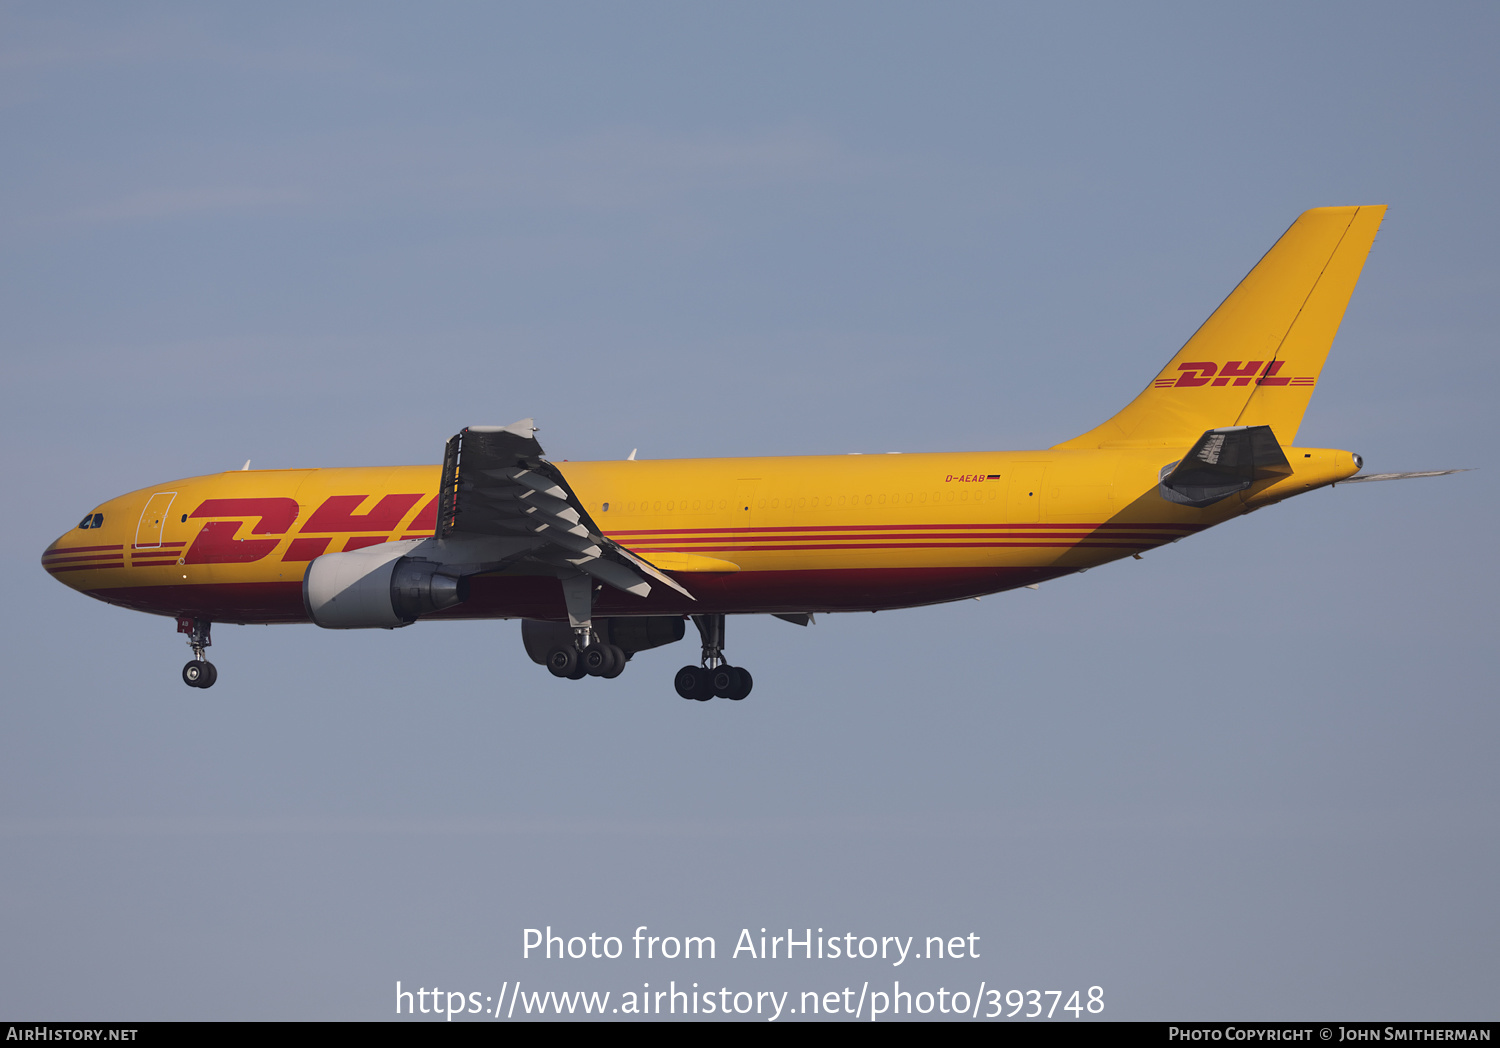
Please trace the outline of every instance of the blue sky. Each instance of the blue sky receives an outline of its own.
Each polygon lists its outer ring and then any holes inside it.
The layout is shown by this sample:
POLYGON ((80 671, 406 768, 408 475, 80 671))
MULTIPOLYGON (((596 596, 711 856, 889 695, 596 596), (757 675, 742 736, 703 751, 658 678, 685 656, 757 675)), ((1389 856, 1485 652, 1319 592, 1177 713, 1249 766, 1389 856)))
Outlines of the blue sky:
POLYGON ((8 681, 0 724, 0 1014, 44 1018, 382 1018, 395 985, 614 988, 695 978, 798 991, 892 976, 888 969, 580 963, 560 971, 521 958, 521 929, 541 925, 625 935, 641 924, 732 941, 742 927, 822 927, 868 934, 980 934, 989 953, 940 977, 1019 989, 1104 985, 1112 1018, 1493 1018, 1499 872, 1491 472, 1315 493, 1145 557, 981 603, 822 620, 806 631, 769 619, 730 620, 729 654, 757 675, 751 700, 688 705, 670 691, 687 645, 642 654, 618 681, 556 682, 524 657, 515 623, 422 624, 390 635, 253 627, 216 630, 217 687, 197 694, 177 680, 186 650, 168 622, 90 602, 45 577, 39 552, 97 501, 149 484, 229 468, 434 462, 458 427, 535 416, 549 454, 574 459, 1048 447, 1087 429, 1131 398, 1304 208, 1360 202, 1391 205, 1298 441, 1359 451, 1373 470, 1484 466, 1496 379, 1497 15, 1486 5, 542 5, 9 5, 0 14, 0 376, 8 681))

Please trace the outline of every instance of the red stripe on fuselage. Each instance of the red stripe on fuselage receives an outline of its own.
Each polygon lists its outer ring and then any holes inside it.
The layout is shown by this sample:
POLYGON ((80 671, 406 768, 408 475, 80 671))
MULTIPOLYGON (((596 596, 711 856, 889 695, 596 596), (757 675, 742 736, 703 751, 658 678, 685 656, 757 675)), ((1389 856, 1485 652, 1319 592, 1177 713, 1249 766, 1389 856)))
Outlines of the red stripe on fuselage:
POLYGON ((613 530, 606 532, 611 536, 663 536, 711 534, 741 534, 764 536, 776 533, 821 532, 952 531, 967 531, 989 529, 1021 529, 1084 530, 1107 529, 1194 531, 1201 530, 1202 525, 1163 523, 1029 523, 843 525, 829 525, 695 528, 689 527, 661 529, 613 530))
MULTIPOLYGON (((965 532, 967 533, 921 534, 884 533, 880 534, 837 534, 766 536, 661 536, 621 540, 622 544, 634 547, 637 542, 671 543, 689 546, 698 544, 731 542, 738 538, 748 541, 787 543, 795 542, 847 540, 874 544, 876 540, 902 540, 897 544, 930 541, 963 545, 968 544, 983 545, 970 540, 1018 539, 1084 540, 1094 537, 1093 533, 1066 534, 1061 532, 965 532)), ((1167 541, 1178 536, 1168 534, 1145 532, 1134 533, 1114 532, 1097 537, 1111 539, 1145 538, 1154 541, 1167 541)), ((790 546, 771 546, 755 548, 794 548, 790 546)))
MULTIPOLYGON (((1072 573, 1068 568, 987 568, 820 569, 689 575, 684 581, 698 599, 693 601, 664 586, 655 586, 645 599, 606 587, 595 595, 595 617, 713 613, 763 613, 809 611, 873 611, 958 600, 1037 583, 1072 573)), ((138 610, 171 616, 190 614, 225 623, 306 622, 300 580, 256 583, 218 583, 121 587, 86 591, 97 599, 138 610)), ((534 618, 563 620, 567 616, 559 581, 547 576, 483 575, 470 578, 470 599, 429 618, 534 618)))
POLYGON ((123 562, 124 553, 103 553, 77 556, 73 557, 56 557, 42 562, 44 567, 49 567, 62 564, 85 564, 94 563, 101 564, 111 562, 123 562))
POLYGON ((826 550, 923 549, 969 549, 1003 547, 1008 548, 1111 548, 1138 549, 1161 544, 1168 540, 1161 539, 1143 542, 1015 542, 998 541, 984 542, 918 542, 882 543, 877 542, 802 544, 697 546, 688 547, 664 546, 636 546, 626 547, 637 553, 662 552, 682 552, 686 553, 708 551, 735 552, 826 550))

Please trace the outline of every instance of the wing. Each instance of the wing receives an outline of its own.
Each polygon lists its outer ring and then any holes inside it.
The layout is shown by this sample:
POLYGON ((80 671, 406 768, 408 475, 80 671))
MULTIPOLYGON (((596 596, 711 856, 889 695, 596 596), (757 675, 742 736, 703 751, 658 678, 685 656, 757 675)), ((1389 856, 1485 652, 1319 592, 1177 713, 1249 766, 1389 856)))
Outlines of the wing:
POLYGON ((530 418, 505 427, 468 427, 447 441, 439 496, 438 539, 472 536, 500 540, 502 565, 527 564, 569 575, 583 572, 615 588, 645 597, 655 581, 693 599, 690 592, 650 563, 604 536, 557 467, 545 460, 530 418))

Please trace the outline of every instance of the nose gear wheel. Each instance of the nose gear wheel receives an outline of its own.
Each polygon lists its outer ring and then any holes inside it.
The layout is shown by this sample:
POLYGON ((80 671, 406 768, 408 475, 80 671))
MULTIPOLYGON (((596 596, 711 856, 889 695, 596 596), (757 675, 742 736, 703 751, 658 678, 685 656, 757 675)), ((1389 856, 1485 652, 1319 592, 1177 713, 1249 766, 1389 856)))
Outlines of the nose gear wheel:
POLYGON ((217 672, 212 663, 197 659, 190 661, 183 667, 182 676, 185 683, 190 687, 206 689, 213 686, 217 678, 217 672))

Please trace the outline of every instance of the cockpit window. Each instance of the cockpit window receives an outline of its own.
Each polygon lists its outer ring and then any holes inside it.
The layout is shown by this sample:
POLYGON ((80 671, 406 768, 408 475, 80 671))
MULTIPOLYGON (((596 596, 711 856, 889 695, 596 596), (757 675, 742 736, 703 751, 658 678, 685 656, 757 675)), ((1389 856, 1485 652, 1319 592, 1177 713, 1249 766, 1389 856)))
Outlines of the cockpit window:
POLYGON ((84 530, 102 528, 104 517, 102 513, 94 513, 85 516, 78 526, 78 529, 84 530))

